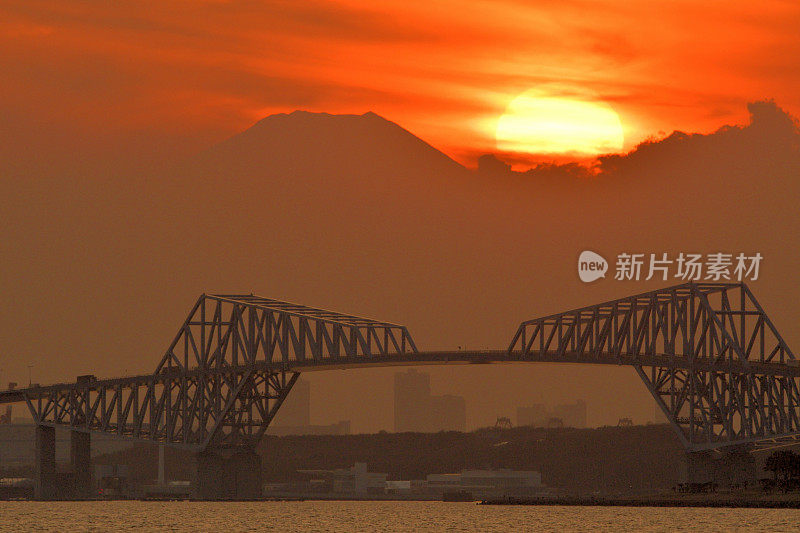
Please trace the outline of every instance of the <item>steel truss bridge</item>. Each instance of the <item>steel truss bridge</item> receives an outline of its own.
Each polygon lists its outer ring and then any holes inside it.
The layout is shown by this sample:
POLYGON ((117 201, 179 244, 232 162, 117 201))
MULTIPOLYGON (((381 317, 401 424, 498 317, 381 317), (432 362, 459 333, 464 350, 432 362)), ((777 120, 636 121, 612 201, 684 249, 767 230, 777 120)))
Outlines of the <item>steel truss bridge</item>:
POLYGON ((766 447, 800 441, 800 365, 746 284, 688 283, 523 322, 504 351, 419 351, 406 327, 251 295, 201 295, 152 374, 111 379, 82 376, 75 382, 0 392, 0 403, 25 403, 39 426, 65 426, 75 431, 108 433, 123 438, 149 441, 198 452, 256 446, 302 371, 390 365, 535 362, 626 365, 635 369, 689 452, 743 445, 766 447))

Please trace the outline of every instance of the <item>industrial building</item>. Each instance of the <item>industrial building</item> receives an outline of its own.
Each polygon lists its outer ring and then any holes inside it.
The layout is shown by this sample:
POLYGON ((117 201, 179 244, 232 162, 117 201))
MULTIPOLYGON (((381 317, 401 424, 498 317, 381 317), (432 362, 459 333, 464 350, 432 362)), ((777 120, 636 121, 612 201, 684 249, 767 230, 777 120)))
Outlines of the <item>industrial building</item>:
POLYGON ((511 495, 517 496, 534 495, 548 490, 542 483, 540 473, 536 471, 522 471, 501 469, 495 470, 473 470, 465 469, 458 473, 430 474, 423 480, 387 480, 389 474, 369 471, 366 463, 360 462, 347 469, 323 470, 299 470, 297 479, 288 483, 269 483, 265 485, 265 496, 340 497, 420 499, 442 499, 447 493, 456 492, 467 493, 469 497, 480 498, 511 495))
POLYGON ((333 492, 365 495, 368 494, 385 494, 387 473, 383 473, 369 472, 366 463, 356 463, 350 469, 338 469, 333 471, 333 492))
POLYGON ((465 469, 458 473, 442 474, 429 474, 426 479, 426 487, 428 491, 446 492, 455 490, 466 491, 476 497, 486 497, 508 495, 529 495, 546 489, 541 480, 541 474, 536 471, 521 471, 501 469, 495 470, 469 470, 465 469))

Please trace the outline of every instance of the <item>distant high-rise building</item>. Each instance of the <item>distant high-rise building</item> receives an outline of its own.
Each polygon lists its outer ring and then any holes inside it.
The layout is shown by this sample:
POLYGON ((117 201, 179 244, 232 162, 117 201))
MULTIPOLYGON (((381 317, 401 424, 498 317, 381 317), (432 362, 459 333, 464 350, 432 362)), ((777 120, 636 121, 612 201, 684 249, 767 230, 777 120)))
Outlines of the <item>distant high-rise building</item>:
POLYGON ((411 369, 407 372, 394 374, 394 424, 396 432, 420 431, 427 431, 424 422, 427 418, 427 410, 430 397, 430 375, 411 369))
POLYGON ((278 412, 274 421, 267 430, 267 434, 279 436, 292 435, 342 435, 350 433, 350 421, 348 420, 326 425, 310 425, 310 416, 311 384, 307 381, 299 379, 292 388, 278 412))
POLYGON ((577 402, 573 404, 564 404, 555 406, 553 410, 553 416, 561 419, 565 427, 581 428, 586 427, 587 411, 586 402, 583 400, 577 400, 577 402))
POLYGON ((466 404, 463 397, 454 395, 443 395, 439 396, 431 396, 430 399, 429 415, 430 431, 465 431, 466 427, 466 404))
POLYGON ((412 369, 407 372, 395 374, 394 393, 395 397, 394 416, 396 432, 433 432, 446 430, 466 431, 466 405, 463 397, 452 395, 432 396, 430 388, 430 375, 412 369))
POLYGON ((654 423, 660 424, 668 422, 668 419, 657 402, 653 402, 654 410, 654 415, 653 419, 654 423))
POLYGON ((276 416, 275 425, 297 427, 310 425, 310 401, 311 391, 310 382, 298 378, 282 405, 276 416))

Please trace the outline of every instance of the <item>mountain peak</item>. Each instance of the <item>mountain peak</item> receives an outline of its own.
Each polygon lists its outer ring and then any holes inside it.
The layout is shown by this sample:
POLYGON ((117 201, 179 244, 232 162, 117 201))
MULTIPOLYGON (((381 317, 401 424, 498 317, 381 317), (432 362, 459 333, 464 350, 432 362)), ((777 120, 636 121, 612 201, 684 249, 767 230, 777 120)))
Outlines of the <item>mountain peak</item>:
POLYGON ((436 173, 464 172, 464 167, 399 125, 371 111, 360 114, 335 114, 297 110, 289 113, 273 114, 262 119, 246 130, 218 144, 200 156, 207 163, 217 162, 227 164, 248 162, 249 166, 260 164, 296 170, 308 167, 318 169, 325 168, 337 174, 351 172, 356 168, 367 169, 385 173, 390 168, 403 168, 411 172, 436 173))
POLYGON ((287 113, 278 113, 266 116, 251 127, 251 129, 263 123, 286 121, 293 122, 301 121, 305 122, 320 121, 346 122, 361 119, 379 120, 388 123, 393 123, 372 111, 368 111, 360 115, 354 114, 333 114, 325 112, 319 112, 303 110, 298 109, 287 113))

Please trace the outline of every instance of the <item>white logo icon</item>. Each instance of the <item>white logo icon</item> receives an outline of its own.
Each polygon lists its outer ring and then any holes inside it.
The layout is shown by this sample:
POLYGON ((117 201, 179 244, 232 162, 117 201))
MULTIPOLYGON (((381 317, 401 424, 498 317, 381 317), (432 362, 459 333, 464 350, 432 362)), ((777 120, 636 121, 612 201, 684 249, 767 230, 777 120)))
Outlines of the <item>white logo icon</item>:
POLYGON ((605 274, 608 269, 608 262, 601 256, 594 252, 586 250, 581 253, 578 260, 578 271, 581 281, 588 283, 596 280, 600 278, 605 278, 605 274))

